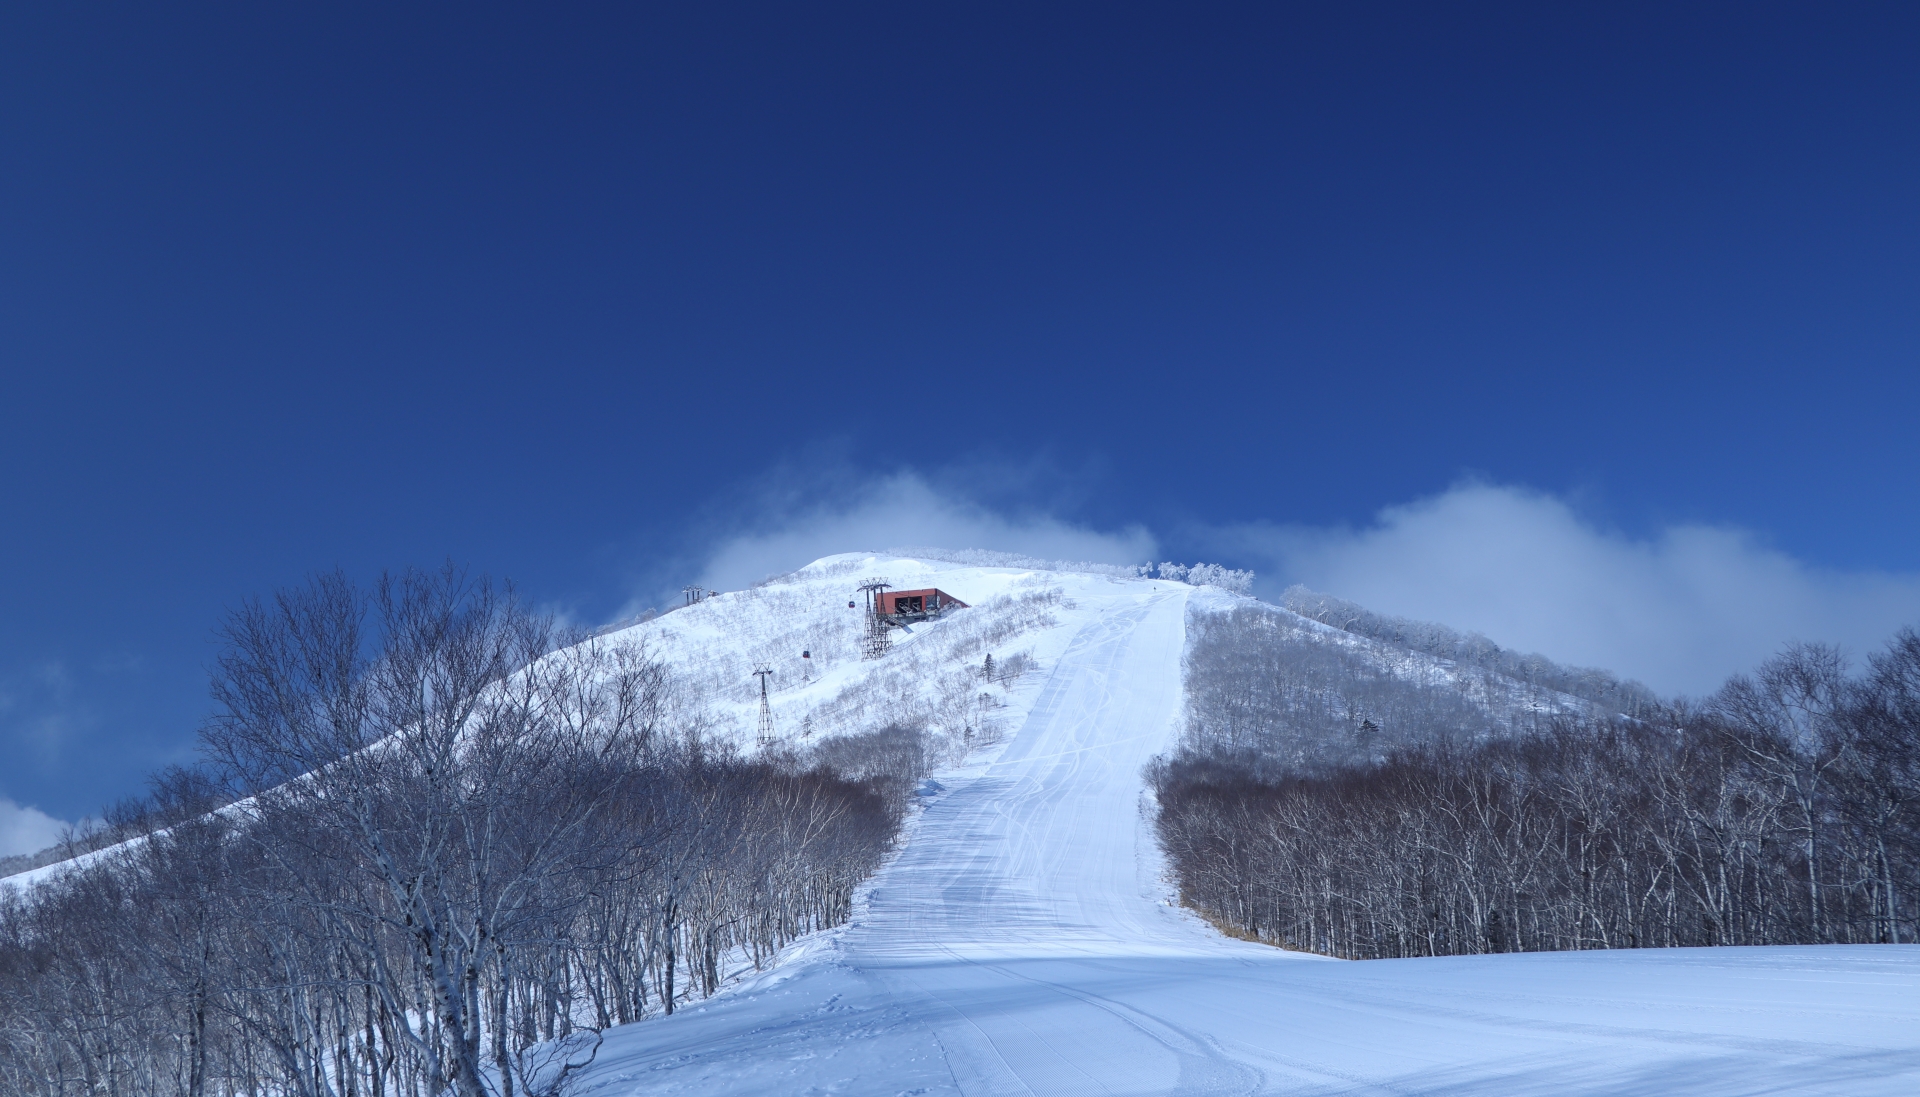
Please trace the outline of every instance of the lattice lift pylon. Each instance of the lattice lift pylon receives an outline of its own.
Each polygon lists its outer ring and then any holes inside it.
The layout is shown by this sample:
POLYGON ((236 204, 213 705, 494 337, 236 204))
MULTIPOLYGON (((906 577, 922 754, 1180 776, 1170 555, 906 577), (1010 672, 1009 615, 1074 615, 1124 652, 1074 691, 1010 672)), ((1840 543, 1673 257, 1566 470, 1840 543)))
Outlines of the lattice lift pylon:
POLYGON ((764 749, 774 744, 774 726, 770 708, 767 682, 774 672, 770 666, 762 664, 752 672, 759 679, 760 689, 760 703, 757 738, 758 746, 764 749))
POLYGON ((882 616, 881 594, 892 585, 886 578, 873 577, 863 580, 858 589, 864 594, 866 599, 865 630, 862 645, 863 659, 878 659, 886 654, 889 644, 886 624, 882 616))

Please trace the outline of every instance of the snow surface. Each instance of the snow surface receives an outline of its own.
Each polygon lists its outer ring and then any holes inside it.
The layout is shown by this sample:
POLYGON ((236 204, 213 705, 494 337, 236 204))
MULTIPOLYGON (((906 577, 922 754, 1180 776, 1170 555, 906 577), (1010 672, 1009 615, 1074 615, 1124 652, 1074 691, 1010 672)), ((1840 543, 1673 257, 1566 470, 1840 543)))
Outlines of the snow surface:
MULTIPOLYGON (((1389 1094, 1913 1094, 1920 1086, 1920 946, 1585 952, 1347 963, 1227 939, 1173 904, 1149 826, 1141 767, 1171 742, 1181 701, 1180 664, 1188 602, 1226 602, 1226 594, 1165 582, 1051 574, 1067 599, 1028 639, 1042 670, 1006 702, 1022 721, 992 761, 939 774, 900 854, 878 874, 850 926, 797 943, 777 967, 676 1015, 611 1030, 580 1091, 586 1094, 1389 1094)), ((836 557, 795 578, 805 586, 843 584, 853 569, 901 579, 916 568, 940 572, 937 584, 968 600, 1035 580, 1031 574, 836 557)), ((724 604, 707 620, 691 616, 648 641, 670 659, 723 641, 724 604)), ((832 681, 803 687, 817 698, 906 654, 904 648, 876 664, 853 664, 836 648, 832 681)), ((804 697, 788 696, 781 707, 790 717, 804 697)), ((731 699, 745 722, 747 694, 731 699)))
MULTIPOLYGON (((1141 768, 1173 740, 1181 702, 1180 664, 1188 605, 1220 610, 1243 602, 1229 593, 1172 582, 853 554, 825 559, 775 583, 718 597, 611 635, 667 660, 685 686, 684 714, 748 747, 759 702, 752 666, 774 665, 772 706, 781 739, 799 743, 872 726, 877 701, 950 737, 969 726, 991 745, 925 785, 903 849, 873 880, 850 925, 794 943, 777 966, 673 1015, 611 1030, 577 1091, 586 1095, 1208 1094, 1680 1095, 1920 1093, 1920 946, 1654 950, 1343 962, 1227 939, 1175 904, 1151 830, 1141 768), (976 607, 898 638, 884 660, 859 659, 860 616, 845 607, 853 586, 871 574, 903 587, 937 585, 976 607), (1030 653, 1039 672, 986 691, 969 671, 985 654, 1030 653)), ((74 866, 70 862, 11 877, 0 886, 24 886, 74 866)), ((1373 644, 1327 628, 1329 643, 1373 644)))

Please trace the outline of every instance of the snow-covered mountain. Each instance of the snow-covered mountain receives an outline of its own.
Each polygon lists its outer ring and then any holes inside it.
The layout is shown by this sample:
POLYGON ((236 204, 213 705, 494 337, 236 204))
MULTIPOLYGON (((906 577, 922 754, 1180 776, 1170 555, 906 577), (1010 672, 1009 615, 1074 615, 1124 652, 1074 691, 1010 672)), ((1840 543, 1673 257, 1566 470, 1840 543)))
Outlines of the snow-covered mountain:
POLYGON ((1311 621, 1217 587, 1092 570, 993 566, 922 556, 848 554, 612 632, 604 641, 641 646, 673 670, 677 721, 750 754, 758 750, 759 666, 769 667, 775 750, 801 756, 818 744, 900 723, 929 730, 939 763, 895 855, 868 884, 848 924, 795 941, 766 972, 736 962, 721 993, 672 1014, 609 1030, 592 1066, 574 1078, 580 1094, 1208 1094, 1913 1093, 1920 1073, 1920 946, 1728 948, 1522 954, 1349 963, 1228 938, 1179 904, 1153 833, 1143 767, 1176 743, 1184 717, 1183 659, 1195 614, 1269 613, 1289 637, 1454 693, 1489 712, 1591 713, 1593 702, 1311 621), (971 607, 894 635, 884 658, 862 659, 858 584, 876 576, 899 588, 939 587, 971 607), (987 654, 1005 672, 982 675, 987 654))
POLYGON ((612 641, 638 644, 672 668, 683 709, 681 717, 746 750, 756 745, 759 693, 755 667, 770 666, 769 695, 777 739, 788 748, 889 722, 917 724, 964 747, 969 731, 988 741, 1022 719, 1038 685, 1017 677, 1003 683, 984 683, 981 672, 987 654, 1017 670, 1022 656, 1045 663, 1055 657, 1073 631, 1064 624, 1085 616, 1075 596, 1084 590, 1118 586, 1119 579, 1027 569, 969 567, 937 560, 849 554, 825 558, 797 571, 746 590, 726 592, 610 635, 612 641), (895 589, 940 588, 971 607, 892 634, 885 659, 863 660, 864 602, 856 586, 868 578, 886 579, 895 589))
MULTIPOLYGON (((855 556, 828 558, 779 583, 711 600, 631 630, 689 674, 706 674, 714 725, 745 741, 756 706, 747 664, 812 651, 822 660, 816 681, 783 681, 774 701, 778 726, 831 736, 883 718, 892 704, 934 722, 946 736, 978 715, 951 684, 989 648, 1030 651, 1037 668, 992 702, 1002 735, 990 749, 952 756, 897 857, 876 877, 852 924, 798 943, 774 971, 744 980, 700 1007, 611 1032, 582 1089, 591 1094, 746 1094, 1755 1093, 1908 1094, 1920 1080, 1920 948, 1909 946, 1630 951, 1343 963, 1228 939, 1176 905, 1144 811, 1141 767, 1173 742, 1182 711, 1181 657, 1190 610, 1244 606, 1239 596, 1179 582, 855 556), (900 586, 937 585, 976 606, 910 638, 879 662, 859 662, 847 592, 864 575, 883 575, 900 586)), ((1323 629, 1329 643, 1364 647, 1374 642, 1323 629)))

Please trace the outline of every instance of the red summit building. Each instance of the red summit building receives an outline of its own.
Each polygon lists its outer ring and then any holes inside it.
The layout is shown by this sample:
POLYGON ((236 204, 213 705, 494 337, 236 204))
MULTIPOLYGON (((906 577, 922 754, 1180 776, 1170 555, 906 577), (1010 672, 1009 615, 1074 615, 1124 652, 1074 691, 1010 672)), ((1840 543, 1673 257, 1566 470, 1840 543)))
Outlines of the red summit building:
POLYGON ((927 588, 918 590, 879 591, 875 613, 889 625, 902 626, 939 618, 947 611, 967 607, 966 603, 936 588, 927 588))
MULTIPOLYGON (((967 604, 936 588, 905 590, 889 590, 890 583, 885 578, 873 577, 863 581, 857 589, 866 596, 865 633, 862 643, 862 654, 864 659, 878 659, 885 655, 890 646, 890 630, 896 628, 911 633, 913 624, 936 619, 955 609, 967 608, 967 604)), ((849 609, 854 608, 857 603, 849 601, 849 609)))
POLYGON ((923 621, 933 621, 951 609, 966 609, 966 603, 942 590, 930 586, 924 590, 879 590, 874 598, 874 615, 888 624, 916 624, 923 621))

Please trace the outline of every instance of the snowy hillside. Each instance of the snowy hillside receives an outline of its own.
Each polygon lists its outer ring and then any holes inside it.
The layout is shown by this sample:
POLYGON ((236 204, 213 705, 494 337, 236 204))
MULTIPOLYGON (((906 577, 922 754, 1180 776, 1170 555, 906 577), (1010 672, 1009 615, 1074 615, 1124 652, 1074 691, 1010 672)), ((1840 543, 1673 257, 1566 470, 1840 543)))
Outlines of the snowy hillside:
MULTIPOLYGON (((836 736, 897 724, 927 728, 947 760, 984 762, 995 744, 1025 719, 1042 682, 1029 668, 1050 668, 1091 612, 1079 603, 1124 589, 1180 591, 1192 613, 1250 613, 1409 682, 1457 691, 1473 705, 1489 711, 1551 713, 1591 710, 1591 703, 1457 662, 1360 637, 1220 588, 1135 576, 1135 569, 984 566, 949 562, 930 549, 927 556, 907 557, 854 553, 831 556, 749 589, 723 593, 606 635, 608 643, 635 646, 672 668, 677 723, 745 751, 755 750, 759 687, 754 668, 771 667, 768 689, 778 749, 799 751, 836 736), (970 604, 967 610, 892 635, 888 656, 876 662, 861 659, 862 612, 855 587, 866 578, 884 578, 896 588, 938 587, 970 604), (989 654, 1001 669, 985 682, 980 669, 989 654)), ((28 885, 71 866, 99 861, 102 850, 4 878, 13 885, 28 885)), ((1192 572, 1195 579, 1245 577, 1216 567, 1192 572)), ((949 555, 992 559, 1006 555, 978 552, 949 555)), ((1181 576, 1190 569, 1162 566, 1181 576)))
POLYGON ((834 557, 774 586, 724 597, 633 630, 675 661, 709 658, 714 723, 741 737, 753 726, 747 663, 817 644, 828 654, 817 682, 784 682, 775 712, 786 730, 812 712, 816 736, 861 727, 895 704, 951 727, 979 715, 946 677, 995 643, 1030 649, 1039 668, 995 703, 1007 735, 997 753, 952 767, 850 925, 795 945, 785 963, 692 1010, 612 1031, 581 1091, 593 1094, 1673 1093, 1909 1093, 1920 1078, 1920 947, 1671 950, 1342 963, 1224 938, 1172 902, 1143 811, 1141 767, 1175 735, 1181 708, 1181 654, 1191 607, 1230 608, 1240 600, 1221 592, 1162 581, 954 566, 926 561, 834 557), (938 586, 990 610, 929 628, 878 663, 858 663, 845 591, 864 574, 938 586), (751 606, 791 606, 790 617, 765 621, 751 606))
MULTIPOLYGON (((799 775, 833 745, 899 725, 924 733, 936 768, 916 799, 897 849, 881 834, 820 925, 844 924, 779 945, 719 957, 696 991, 666 983, 667 1017, 642 1000, 638 1022, 611 1027, 569 1092, 594 1095, 961 1094, 1906 1094, 1920 1085, 1920 945, 1628 950, 1345 962, 1229 938, 1179 904, 1153 830, 1145 768, 1178 740, 1192 711, 1183 658, 1222 621, 1271 633, 1270 651, 1305 652, 1288 704, 1347 703, 1318 717, 1330 729, 1407 711, 1406 688, 1447 696, 1488 735, 1560 714, 1593 714, 1595 702, 1470 664, 1340 630, 1217 588, 1135 575, 852 553, 604 635, 601 644, 644 652, 670 673, 669 726, 731 744, 745 772, 763 752, 799 765, 761 769, 799 775), (970 607, 893 635, 884 658, 862 659, 858 585, 867 578, 946 591, 970 607), (773 744, 759 744, 757 667, 769 667, 773 744)), ((609 934, 614 964, 676 935, 609 934)), ((809 823, 767 863, 804 859, 809 823)), ((659 833, 696 845, 717 821, 659 833)), ((587 975, 571 958, 550 969, 555 986, 587 975)), ((1209 686, 1230 703, 1241 689, 1228 674, 1209 686)))
MULTIPOLYGON (((989 748, 1022 719, 1040 684, 1024 670, 1056 655, 1072 632, 1061 628, 1063 618, 1076 618, 1077 608, 1064 592, 1063 577, 1098 588, 1117 580, 1023 568, 978 568, 925 560, 847 554, 826 558, 790 574, 743 591, 727 592, 602 636, 601 643, 633 647, 670 668, 674 725, 749 753, 757 749, 758 665, 773 669, 768 688, 779 750, 799 752, 835 736, 903 723, 930 731, 942 755, 957 760, 976 748, 989 748), (968 609, 902 632, 895 629, 886 659, 866 662, 858 651, 864 613, 849 607, 861 579, 886 577, 896 589, 937 585, 970 605, 968 609), (989 653, 999 665, 991 681, 980 673, 989 653)), ((111 846, 5 877, 0 883, 22 888, 75 867, 99 863, 121 847, 111 846)))
MULTIPOLYGON (((755 666, 773 668, 768 690, 778 739, 795 748, 813 740, 893 722, 917 724, 964 745, 969 730, 987 741, 1023 713, 1033 691, 1018 680, 984 683, 980 670, 989 653, 1003 666, 1055 657, 1070 632, 1060 626, 1080 612, 1058 573, 1020 569, 964 567, 942 562, 851 554, 831 557, 749 590, 723 593, 612 635, 613 642, 638 644, 671 667, 689 719, 743 748, 754 745, 759 697, 755 666), (887 658, 874 662, 861 659, 864 610, 848 606, 860 597, 854 588, 866 578, 884 578, 896 588, 940 587, 972 607, 893 634, 887 658)), ((1073 576, 1075 590, 1114 585, 1114 578, 1073 576)))

